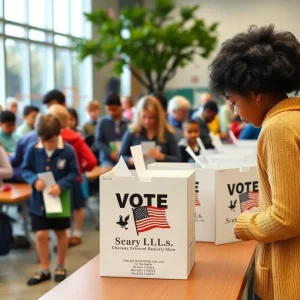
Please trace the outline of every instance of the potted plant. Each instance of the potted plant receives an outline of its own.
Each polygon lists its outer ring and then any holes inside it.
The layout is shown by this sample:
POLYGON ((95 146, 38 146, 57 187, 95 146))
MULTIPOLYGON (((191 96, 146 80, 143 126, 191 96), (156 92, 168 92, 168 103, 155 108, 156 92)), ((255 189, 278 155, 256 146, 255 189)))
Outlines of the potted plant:
POLYGON ((98 39, 86 40, 82 39, 75 42, 75 48, 79 53, 80 60, 82 60, 91 55, 95 58, 95 66, 100 69, 109 63, 114 62, 113 71, 117 74, 121 74, 124 66, 127 66, 140 83, 150 92, 163 92, 168 81, 172 79, 175 75, 177 70, 192 62, 195 56, 199 55, 204 58, 208 58, 211 53, 215 48, 217 43, 217 30, 218 23, 214 23, 207 25, 203 19, 195 17, 195 12, 199 9, 198 5, 179 8, 179 16, 175 15, 176 9, 172 0, 156 0, 153 9, 148 9, 138 5, 132 8, 126 8, 122 10, 117 18, 112 18, 106 11, 102 9, 85 14, 87 18, 95 27, 98 33, 98 39), (136 72, 137 68, 140 72, 136 72))

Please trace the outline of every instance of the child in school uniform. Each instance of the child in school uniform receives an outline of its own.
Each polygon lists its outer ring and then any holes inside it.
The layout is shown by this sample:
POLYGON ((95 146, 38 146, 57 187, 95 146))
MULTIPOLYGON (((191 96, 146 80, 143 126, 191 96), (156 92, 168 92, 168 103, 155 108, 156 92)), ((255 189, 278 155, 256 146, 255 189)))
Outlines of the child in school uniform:
POLYGON ((69 143, 75 150, 80 171, 80 175, 77 179, 77 184, 74 184, 71 189, 71 196, 72 212, 74 213, 75 225, 75 229, 72 236, 71 232, 67 231, 69 238, 69 246, 71 247, 76 246, 82 243, 82 230, 84 219, 84 208, 86 200, 82 192, 80 185, 82 182, 82 173, 87 171, 91 171, 97 164, 97 160, 93 153, 79 133, 73 130, 68 127, 69 123, 69 115, 68 111, 65 107, 61 105, 55 104, 50 107, 47 112, 52 115, 59 119, 61 126, 61 136, 65 142, 69 143))
POLYGON ((0 142, 7 153, 14 153, 16 149, 16 148, 19 138, 18 134, 15 131, 16 117, 14 113, 9 111, 2 111, 0 114, 0 127, 1 125, 0 134, 0 142))
POLYGON ((96 132, 97 122, 100 115, 100 105, 98 101, 96 100, 92 100, 94 101, 89 102, 87 106, 87 112, 89 116, 89 121, 84 124, 82 129, 84 137, 93 136, 94 136, 96 132))
POLYGON ((259 211, 255 213, 247 211, 237 218, 235 227, 236 237, 244 241, 251 240, 257 241, 256 256, 254 271, 254 299, 271 300, 288 300, 299 299, 300 273, 300 220, 299 216, 300 206, 300 98, 287 96, 300 91, 300 43, 291 32, 275 31, 273 24, 259 28, 252 25, 247 32, 238 34, 225 42, 211 66, 211 86, 214 93, 228 100, 236 114, 257 128, 262 126, 257 146, 259 185, 259 211))
POLYGON ((183 132, 184 138, 181 139, 178 144, 180 150, 181 156, 181 161, 185 163, 190 162, 194 162, 194 161, 185 149, 189 146, 192 149, 196 156, 200 156, 200 148, 197 142, 197 138, 199 137, 200 133, 198 122, 194 120, 189 120, 183 124, 183 132))
POLYGON ((56 117, 49 115, 41 115, 37 123, 36 130, 40 140, 37 144, 34 144, 28 148, 22 168, 23 176, 27 183, 32 186, 32 193, 29 202, 29 209, 31 216, 31 223, 32 231, 36 233, 36 246, 40 263, 41 270, 27 281, 28 286, 35 285, 51 279, 51 275, 49 267, 49 230, 54 230, 57 238, 58 260, 58 264, 55 273, 54 280, 59 283, 66 278, 67 274, 64 264, 68 246, 68 241, 66 229, 70 228, 70 217, 52 218, 47 218, 45 210, 45 205, 43 195, 43 191, 46 187, 47 182, 39 179, 38 174, 46 172, 52 172, 56 183, 49 189, 49 194, 53 196, 60 196, 62 192, 70 189, 75 183, 79 173, 75 152, 71 146, 65 143, 60 135, 61 126, 59 121, 56 117))
POLYGON ((39 110, 37 107, 33 106, 27 106, 24 108, 23 115, 24 120, 23 123, 17 128, 16 132, 20 137, 34 130, 35 119, 39 112, 39 110))
POLYGON ((101 166, 114 166, 118 159, 119 150, 121 141, 124 134, 127 129, 128 121, 122 117, 122 110, 120 98, 116 93, 110 93, 106 98, 105 103, 107 115, 101 118, 98 123, 95 138, 95 142, 100 152, 99 159, 101 166))
POLYGON ((75 131, 81 134, 83 133, 79 127, 78 113, 77 113, 76 109, 72 108, 68 108, 69 117, 68 126, 70 129, 75 131))

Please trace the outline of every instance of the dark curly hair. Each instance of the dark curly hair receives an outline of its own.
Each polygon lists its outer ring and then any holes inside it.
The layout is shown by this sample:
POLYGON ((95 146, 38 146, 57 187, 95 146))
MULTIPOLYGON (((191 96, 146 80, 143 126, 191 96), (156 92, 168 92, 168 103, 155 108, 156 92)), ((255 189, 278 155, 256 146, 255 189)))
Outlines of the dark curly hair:
POLYGON ((300 91, 300 46, 299 42, 291 32, 275 32, 274 25, 270 25, 259 28, 252 26, 249 28, 247 33, 241 33, 226 41, 222 46, 220 51, 210 67, 211 90, 216 97, 225 96, 225 90, 237 93, 244 96, 248 95, 250 91, 257 93, 269 93, 278 94, 296 92, 300 91))

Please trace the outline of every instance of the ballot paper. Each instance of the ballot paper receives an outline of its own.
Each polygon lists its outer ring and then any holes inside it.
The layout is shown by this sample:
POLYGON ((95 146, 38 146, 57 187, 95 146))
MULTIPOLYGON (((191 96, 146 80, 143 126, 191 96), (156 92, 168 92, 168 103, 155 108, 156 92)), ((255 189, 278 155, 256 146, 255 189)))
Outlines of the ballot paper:
POLYGON ((121 156, 118 163, 113 168, 113 172, 115 176, 122 177, 131 177, 132 175, 127 166, 122 156, 121 156))
POLYGON ((148 155, 149 151, 154 148, 156 147, 156 143, 151 141, 147 141, 145 142, 141 142, 142 151, 144 155, 144 159, 145 163, 146 166, 155 162, 155 159, 149 156, 148 155))
POLYGON ((44 190, 43 191, 43 196, 45 207, 46 213, 62 213, 62 206, 61 201, 59 196, 54 197, 54 196, 49 195, 49 192, 52 186, 56 184, 54 177, 52 172, 47 172, 43 173, 38 173, 38 178, 42 180, 45 184, 46 186, 44 190))

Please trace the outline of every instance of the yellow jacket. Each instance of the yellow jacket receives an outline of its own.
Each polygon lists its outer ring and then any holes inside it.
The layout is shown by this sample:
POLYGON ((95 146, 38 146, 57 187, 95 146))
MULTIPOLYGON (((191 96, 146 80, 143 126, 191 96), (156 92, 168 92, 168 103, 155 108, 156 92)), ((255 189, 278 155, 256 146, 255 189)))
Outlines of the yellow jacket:
POLYGON ((259 242, 256 252, 255 273, 255 292, 262 300, 300 300, 300 98, 294 97, 281 101, 269 111, 264 120, 258 144, 258 167, 260 187, 259 212, 254 214, 246 214, 239 217, 236 224, 237 235, 243 240, 255 240, 259 242))
POLYGON ((218 115, 216 115, 213 121, 208 124, 208 126, 210 130, 214 135, 218 135, 220 132, 220 120, 218 115))

